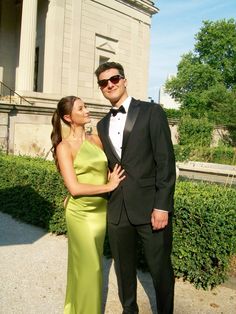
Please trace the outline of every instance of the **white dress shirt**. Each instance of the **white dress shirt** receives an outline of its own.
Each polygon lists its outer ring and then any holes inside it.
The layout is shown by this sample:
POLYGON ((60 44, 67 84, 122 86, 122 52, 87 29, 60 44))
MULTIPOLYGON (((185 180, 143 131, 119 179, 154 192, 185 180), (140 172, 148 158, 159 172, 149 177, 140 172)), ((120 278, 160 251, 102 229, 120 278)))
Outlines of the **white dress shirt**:
POLYGON ((109 136, 112 143, 119 157, 121 158, 122 150, 123 133, 127 116, 127 114, 131 100, 131 98, 130 96, 126 98, 126 100, 121 104, 125 109, 126 113, 123 113, 119 112, 114 116, 111 115, 110 119, 109 132, 109 136))

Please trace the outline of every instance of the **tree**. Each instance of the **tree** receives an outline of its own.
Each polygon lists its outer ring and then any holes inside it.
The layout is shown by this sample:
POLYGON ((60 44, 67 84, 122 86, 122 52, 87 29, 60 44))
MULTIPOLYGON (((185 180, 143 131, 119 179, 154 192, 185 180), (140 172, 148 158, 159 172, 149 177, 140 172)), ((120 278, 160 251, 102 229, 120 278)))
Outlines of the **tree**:
POLYGON ((198 117, 206 114, 210 120, 220 123, 231 125, 236 124, 235 116, 236 106, 235 96, 236 94, 236 22, 233 18, 228 20, 220 20, 215 22, 209 21, 203 21, 203 25, 199 32, 195 37, 196 41, 194 51, 183 55, 178 67, 177 76, 166 82, 166 90, 177 100, 181 103, 181 110, 187 111, 194 117, 198 117))
POLYGON ((235 86, 236 82, 236 24, 233 18, 227 21, 223 20, 213 22, 205 21, 204 26, 201 30, 196 36, 197 43, 195 45, 195 50, 199 55, 199 59, 202 63, 210 65, 212 68, 216 69, 221 73, 223 81, 227 88, 231 88, 235 86))

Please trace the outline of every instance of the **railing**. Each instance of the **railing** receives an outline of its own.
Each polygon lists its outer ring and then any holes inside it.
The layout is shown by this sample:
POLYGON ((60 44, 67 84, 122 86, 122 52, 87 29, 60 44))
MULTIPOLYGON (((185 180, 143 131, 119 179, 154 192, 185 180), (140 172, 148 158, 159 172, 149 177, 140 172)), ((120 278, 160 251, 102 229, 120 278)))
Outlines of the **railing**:
POLYGON ((34 104, 30 102, 22 96, 20 95, 5 84, 4 83, 0 81, 0 101, 4 101, 5 100, 9 102, 11 105, 11 103, 23 105, 21 104, 25 103, 29 103, 27 104, 32 105, 34 104))

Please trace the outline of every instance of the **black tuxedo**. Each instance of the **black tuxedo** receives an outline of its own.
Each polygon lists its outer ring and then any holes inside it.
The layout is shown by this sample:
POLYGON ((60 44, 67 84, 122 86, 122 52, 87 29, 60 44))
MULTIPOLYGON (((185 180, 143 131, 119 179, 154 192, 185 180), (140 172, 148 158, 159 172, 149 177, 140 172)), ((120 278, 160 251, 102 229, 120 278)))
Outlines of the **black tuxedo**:
MULTIPOLYGON (((125 178, 116 190, 112 192, 108 204, 108 223, 109 237, 112 251, 115 260, 115 264, 119 287, 119 294, 125 313, 127 305, 127 312, 136 313, 135 294, 131 298, 129 288, 121 277, 126 277, 127 273, 123 275, 122 264, 123 263, 120 255, 121 248, 117 248, 116 242, 122 242, 121 238, 124 236, 124 258, 127 258, 127 250, 132 251, 130 246, 136 246, 136 237, 131 229, 126 235, 124 231, 117 231, 117 228, 125 222, 134 228, 136 233, 139 233, 143 239, 146 257, 158 296, 158 313, 171 313, 171 310, 165 310, 165 305, 159 303, 173 303, 173 274, 170 259, 172 234, 171 225, 171 218, 169 225, 163 231, 152 232, 150 224, 151 219, 151 215, 153 208, 164 210, 171 212, 173 211, 173 199, 175 183, 175 160, 168 123, 164 112, 160 105, 152 103, 136 100, 132 98, 128 112, 123 135, 122 152, 121 159, 117 154, 109 138, 109 130, 110 112, 97 125, 98 133, 103 145, 109 164, 110 169, 114 168, 115 164, 120 164, 125 171, 125 178), (162 279, 168 282, 172 282, 170 291, 163 291, 169 289, 157 283, 160 281, 160 276, 170 277, 162 279), (152 257, 152 251, 157 249, 161 252, 164 245, 164 253, 156 259, 152 257), (162 293, 170 295, 168 301, 162 293), (149 229, 149 236, 142 226, 149 229), (125 239, 132 238, 133 233, 133 240, 126 242, 125 239), (120 261, 121 265, 117 265, 116 258, 120 261), (134 299, 129 305, 127 300, 134 299), (154 250, 149 244, 151 240, 154 250), (133 311, 129 311, 133 305, 133 311)), ((130 282, 134 279, 135 255, 135 247, 129 258, 130 266, 128 272, 134 273, 130 282)), ((134 284, 134 287, 130 289, 136 289, 134 284)))
POLYGON ((139 224, 150 223, 150 216, 153 208, 162 209, 171 212, 173 209, 173 199, 175 180, 175 165, 173 149, 171 141, 170 132, 166 117, 162 109, 159 105, 140 101, 132 99, 129 109, 123 136, 122 155, 120 160, 108 136, 110 112, 98 123, 98 132, 99 136, 102 141, 104 149, 109 162, 109 166, 112 170, 116 163, 121 164, 125 171, 126 178, 121 184, 118 189, 113 192, 109 201, 108 208, 108 220, 113 223, 117 223, 119 219, 121 206, 124 200, 130 221, 134 224, 139 224))

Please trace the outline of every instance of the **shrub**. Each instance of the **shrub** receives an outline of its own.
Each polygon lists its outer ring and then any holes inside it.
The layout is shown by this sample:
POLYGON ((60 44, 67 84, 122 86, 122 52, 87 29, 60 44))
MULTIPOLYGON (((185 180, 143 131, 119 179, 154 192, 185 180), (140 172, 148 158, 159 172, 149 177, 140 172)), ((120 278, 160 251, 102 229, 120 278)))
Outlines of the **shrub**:
POLYGON ((226 188, 219 185, 213 184, 186 182, 178 182, 176 189, 175 198, 174 230, 173 245, 173 260, 176 277, 182 277, 193 283, 198 288, 200 287, 206 289, 221 284, 226 279, 232 255, 236 253, 236 245, 235 228, 236 214, 235 210, 236 198, 236 190, 232 188, 226 188))
POLYGON ((176 144, 178 145, 174 145, 174 149, 176 161, 182 162, 185 161, 190 160, 190 155, 192 148, 192 146, 190 145, 180 145, 176 144))
POLYGON ((191 145, 174 145, 176 160, 181 162, 189 160, 194 161, 210 162, 223 164, 234 165, 236 164, 236 152, 234 148, 232 147, 227 146, 209 147, 201 147, 203 146, 198 147, 194 147, 191 145))
POLYGON ((8 156, 1 154, 0 157, 0 205, 1 211, 11 214, 14 217, 22 220, 28 223, 36 225, 58 234, 64 233, 66 232, 63 206, 63 198, 65 197, 66 193, 62 180, 55 168, 54 164, 51 162, 33 158, 26 157, 8 156))
POLYGON ((231 145, 235 147, 236 145, 236 126, 235 124, 233 125, 229 125, 227 128, 229 132, 229 139, 228 141, 231 145))
MULTIPOLYGON (((236 218, 235 206, 236 202, 236 190, 232 188, 228 188, 215 184, 184 181, 178 181, 176 186, 175 199, 175 211, 173 219, 173 248, 172 257, 175 275, 176 277, 180 277, 190 282, 197 288, 201 288, 205 289, 212 288, 224 282, 227 277, 230 265, 231 258, 236 252, 235 222, 236 218)), ((144 255, 144 251, 140 240, 139 239, 138 252, 138 268, 144 271, 148 270, 144 255)), ((111 257, 108 239, 106 237, 105 248, 106 256, 111 257)))
POLYGON ((180 119, 182 115, 183 114, 181 110, 177 109, 171 109, 163 108, 166 114, 168 119, 180 119))
POLYGON ((213 128, 213 124, 208 121, 207 118, 197 119, 192 118, 189 116, 184 116, 180 119, 178 127, 179 139, 179 144, 182 145, 206 146, 210 146, 211 142, 213 128))
MULTIPOLYGON (((228 188, 215 184, 184 182, 178 181, 176 186, 175 201, 175 211, 173 223, 173 263, 176 276, 181 277, 193 283, 196 287, 205 289, 216 286, 224 281, 227 275, 231 256, 236 253, 235 223, 236 219, 235 209, 236 199, 236 189, 228 188)), ((7 156, 0 153, 0 205, 2 211, 26 222, 42 227, 51 232, 58 234, 66 234, 66 227, 63 206, 63 200, 67 193, 65 189, 61 178, 52 162, 26 157, 7 156)), ((141 242, 138 244, 138 256, 139 268, 146 270, 147 266, 145 261, 141 242)), ((107 236, 104 246, 105 255, 110 256, 109 242, 107 236)))

